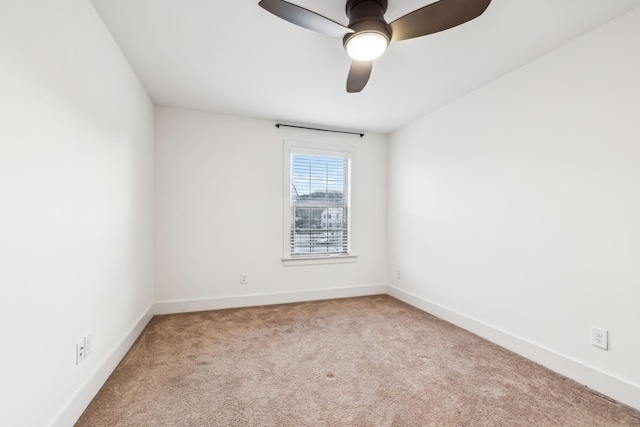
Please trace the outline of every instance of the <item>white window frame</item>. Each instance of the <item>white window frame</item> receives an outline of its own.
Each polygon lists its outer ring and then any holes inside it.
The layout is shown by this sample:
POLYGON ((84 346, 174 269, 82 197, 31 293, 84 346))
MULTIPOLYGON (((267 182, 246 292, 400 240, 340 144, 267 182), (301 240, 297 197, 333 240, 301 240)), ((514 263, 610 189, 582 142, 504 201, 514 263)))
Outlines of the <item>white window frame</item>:
POLYGON ((283 254, 282 261, 284 266, 352 263, 357 261, 357 206, 356 202, 357 194, 357 149, 355 145, 335 144, 321 144, 308 142, 290 141, 284 141, 284 177, 283 232, 283 254), (350 158, 351 163, 350 178, 350 232, 349 236, 350 250, 348 254, 334 254, 292 257, 290 252, 291 236, 291 184, 292 164, 291 159, 293 154, 305 154, 322 156, 350 158))

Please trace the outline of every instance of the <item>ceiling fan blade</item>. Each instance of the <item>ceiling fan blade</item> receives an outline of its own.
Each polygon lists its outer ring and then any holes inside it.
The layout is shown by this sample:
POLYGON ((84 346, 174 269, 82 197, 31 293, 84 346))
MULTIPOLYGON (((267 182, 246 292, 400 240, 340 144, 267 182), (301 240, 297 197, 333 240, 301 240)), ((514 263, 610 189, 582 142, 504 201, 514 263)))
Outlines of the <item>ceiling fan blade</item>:
POLYGON ((366 85, 370 77, 372 69, 372 61, 360 62, 362 61, 353 61, 348 75, 346 87, 348 93, 354 93, 361 92, 366 85))
POLYGON ((271 13, 293 24, 334 37, 341 37, 349 33, 355 32, 349 28, 342 25, 314 12, 288 2, 281 0, 260 0, 259 6, 271 13))
POLYGON ((391 41, 397 41, 409 39, 439 32, 462 24, 480 16, 487 8, 492 0, 441 0, 414 11, 390 23, 392 34, 391 41))

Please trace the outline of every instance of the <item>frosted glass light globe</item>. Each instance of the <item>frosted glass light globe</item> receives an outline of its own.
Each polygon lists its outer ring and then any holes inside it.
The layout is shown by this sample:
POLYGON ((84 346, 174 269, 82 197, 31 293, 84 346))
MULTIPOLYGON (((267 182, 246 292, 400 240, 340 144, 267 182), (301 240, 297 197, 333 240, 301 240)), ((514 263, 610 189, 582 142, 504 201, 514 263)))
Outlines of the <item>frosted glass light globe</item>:
POLYGON ((357 61, 370 61, 377 58, 383 54, 388 45, 388 40, 382 33, 370 31, 364 31, 356 34, 348 40, 345 47, 348 54, 351 58, 357 61))

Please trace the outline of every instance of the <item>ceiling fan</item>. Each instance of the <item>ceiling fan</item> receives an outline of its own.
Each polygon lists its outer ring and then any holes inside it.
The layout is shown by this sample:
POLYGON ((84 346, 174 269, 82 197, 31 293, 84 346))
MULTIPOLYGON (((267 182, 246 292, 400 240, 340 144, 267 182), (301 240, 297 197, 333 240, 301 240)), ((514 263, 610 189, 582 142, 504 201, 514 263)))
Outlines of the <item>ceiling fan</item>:
POLYGON ((348 54, 353 60, 347 79, 347 93, 361 92, 369 80, 372 68, 372 61, 384 53, 389 43, 423 36, 439 32, 462 24, 478 17, 487 9, 492 0, 441 0, 416 10, 390 23, 385 22, 384 15, 387 9, 387 0, 346 0, 346 14, 350 22, 346 27, 312 11, 282 0, 260 0, 259 5, 269 12, 293 24, 334 37, 343 37, 343 45, 348 54))

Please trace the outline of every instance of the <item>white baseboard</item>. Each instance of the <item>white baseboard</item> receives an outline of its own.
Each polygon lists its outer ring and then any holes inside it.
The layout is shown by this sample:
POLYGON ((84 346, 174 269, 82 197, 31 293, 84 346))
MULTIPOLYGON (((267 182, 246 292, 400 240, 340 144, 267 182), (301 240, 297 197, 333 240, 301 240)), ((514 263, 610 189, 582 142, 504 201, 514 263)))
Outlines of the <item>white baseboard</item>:
POLYGON ((232 308, 278 304, 319 300, 385 294, 387 291, 387 285, 367 285, 365 286, 359 286, 340 288, 286 292, 280 293, 246 295, 192 300, 168 301, 156 302, 154 310, 155 314, 168 314, 225 309, 232 308))
POLYGON ((66 427, 73 426, 123 358, 146 326, 153 316, 153 304, 151 304, 99 365, 65 406, 58 414, 49 427, 66 427))
POLYGON ((580 362, 515 336, 457 312, 453 311, 412 294, 391 286, 387 286, 387 293, 392 296, 415 307, 473 333, 567 377, 596 391, 634 408, 640 410, 640 387, 586 365, 580 362))

